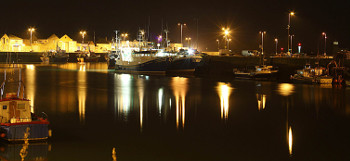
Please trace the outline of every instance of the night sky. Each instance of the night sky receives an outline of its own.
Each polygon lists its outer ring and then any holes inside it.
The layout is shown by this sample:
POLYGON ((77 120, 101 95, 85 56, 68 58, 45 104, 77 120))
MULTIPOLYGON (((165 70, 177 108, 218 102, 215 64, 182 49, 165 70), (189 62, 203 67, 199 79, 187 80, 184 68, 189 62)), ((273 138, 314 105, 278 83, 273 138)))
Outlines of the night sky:
POLYGON ((332 41, 339 41, 339 47, 350 48, 350 0, 321 1, 307 0, 257 0, 225 1, 221 0, 213 1, 196 1, 192 0, 166 1, 157 0, 149 1, 143 1, 97 0, 13 0, 1 2, 0 33, 12 34, 24 38, 29 38, 28 27, 36 27, 35 37, 46 38, 55 33, 59 36, 67 34, 77 41, 81 41, 79 30, 86 30, 88 34, 87 39, 91 40, 95 31, 96 40, 105 39, 110 40, 115 36, 113 31, 117 29, 130 34, 131 38, 135 40, 138 28, 145 28, 150 17, 150 34, 154 37, 160 34, 162 22, 164 26, 167 25, 170 31, 169 36, 172 42, 180 42, 180 30, 177 23, 181 22, 188 24, 184 31, 184 37, 192 37, 192 43, 195 43, 197 30, 196 19, 199 19, 199 46, 202 51, 206 48, 213 51, 217 49, 216 39, 221 37, 220 33, 221 27, 229 26, 232 30, 232 37, 231 50, 238 51, 244 49, 257 49, 260 41, 258 33, 261 29, 268 32, 265 41, 265 48, 267 52, 274 53, 274 37, 279 38, 279 47, 287 48, 287 34, 288 12, 293 11, 297 14, 292 18, 291 33, 295 35, 294 44, 295 51, 297 42, 302 43, 304 52, 316 54, 318 49, 323 50, 322 32, 326 32, 328 37, 327 48, 331 51, 332 41))

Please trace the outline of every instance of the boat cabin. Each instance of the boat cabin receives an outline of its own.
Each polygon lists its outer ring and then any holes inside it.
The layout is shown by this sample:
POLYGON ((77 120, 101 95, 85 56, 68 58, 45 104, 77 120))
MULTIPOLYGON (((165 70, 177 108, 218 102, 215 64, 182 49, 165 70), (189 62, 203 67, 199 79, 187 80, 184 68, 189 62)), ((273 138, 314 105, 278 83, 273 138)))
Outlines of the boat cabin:
POLYGON ((31 122, 32 120, 30 106, 30 101, 27 99, 18 98, 16 94, 14 93, 8 93, 5 98, 0 99, 0 123, 12 123, 31 122))

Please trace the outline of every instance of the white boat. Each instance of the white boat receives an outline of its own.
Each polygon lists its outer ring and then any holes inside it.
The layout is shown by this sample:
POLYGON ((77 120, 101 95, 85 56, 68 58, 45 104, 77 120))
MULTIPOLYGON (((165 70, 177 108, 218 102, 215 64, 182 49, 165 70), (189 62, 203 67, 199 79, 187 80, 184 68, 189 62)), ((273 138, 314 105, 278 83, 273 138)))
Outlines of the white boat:
POLYGON ((234 74, 236 78, 253 79, 265 79, 272 78, 277 74, 278 70, 273 68, 273 66, 270 66, 262 65, 260 66, 255 66, 255 69, 253 70, 248 70, 250 69, 244 70, 242 70, 234 69, 234 74))

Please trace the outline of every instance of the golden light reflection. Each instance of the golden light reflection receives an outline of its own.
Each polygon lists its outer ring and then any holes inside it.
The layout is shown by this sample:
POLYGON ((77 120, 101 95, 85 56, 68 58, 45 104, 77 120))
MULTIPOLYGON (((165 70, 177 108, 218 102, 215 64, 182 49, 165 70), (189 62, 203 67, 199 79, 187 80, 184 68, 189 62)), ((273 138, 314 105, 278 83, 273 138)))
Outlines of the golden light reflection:
POLYGON ((280 95, 284 96, 288 96, 292 94, 293 92, 294 94, 294 87, 296 87, 292 84, 288 83, 282 83, 278 85, 278 91, 280 95))
POLYGON ((35 97, 36 78, 35 67, 34 65, 26 65, 26 82, 25 80, 26 85, 25 86, 26 88, 24 92, 27 94, 27 97, 30 101, 31 99, 30 104, 31 112, 34 113, 35 111, 34 107, 35 97))
POLYGON ((180 124, 181 122, 182 124, 182 128, 184 128, 185 124, 185 99, 188 86, 188 78, 177 77, 173 77, 171 81, 171 85, 174 93, 176 106, 176 127, 179 128, 180 124))
POLYGON ((221 119, 228 119, 229 107, 229 98, 233 89, 230 85, 231 84, 219 82, 216 88, 217 88, 218 94, 220 98, 221 112, 221 119))
POLYGON ((144 100, 143 102, 144 98, 144 83, 142 79, 138 79, 137 82, 139 97, 140 117, 139 115, 140 119, 139 117, 140 121, 140 129, 142 132, 143 122, 143 106, 144 100))
POLYGON ((86 73, 84 69, 85 68, 81 68, 83 69, 78 72, 78 86, 77 84, 78 90, 78 98, 79 114, 79 118, 82 123, 85 123, 85 118, 86 106, 87 84, 86 80, 87 78, 86 73))
POLYGON ((76 63, 68 63, 64 64, 58 64, 57 67, 61 69, 73 70, 84 71, 95 72, 104 73, 108 73, 108 69, 107 66, 109 66, 105 63, 86 63, 82 64, 76 63))
POLYGON ((128 74, 120 74, 122 75, 118 75, 116 80, 120 81, 120 84, 118 90, 117 88, 118 98, 118 114, 123 116, 127 117, 128 114, 130 110, 131 102, 131 86, 132 76, 128 74))
POLYGON ((261 110, 263 110, 265 109, 266 99, 266 95, 264 94, 257 94, 256 97, 257 95, 258 108, 259 112, 261 110))
POLYGON ((159 115, 161 115, 162 111, 163 97, 163 88, 160 88, 158 91, 158 101, 159 111, 159 115))
POLYGON ((292 151, 293 141, 292 130, 291 126, 289 127, 288 138, 289 152, 290 155, 292 155, 292 151))

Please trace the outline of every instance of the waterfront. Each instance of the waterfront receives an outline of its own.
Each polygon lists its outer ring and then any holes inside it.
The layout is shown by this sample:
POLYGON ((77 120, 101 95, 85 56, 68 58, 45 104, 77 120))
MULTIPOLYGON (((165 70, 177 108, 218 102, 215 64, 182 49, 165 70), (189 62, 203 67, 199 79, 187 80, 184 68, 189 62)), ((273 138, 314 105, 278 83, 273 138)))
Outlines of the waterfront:
POLYGON ((22 65, 27 98, 32 100, 33 111, 37 113, 44 112, 49 116, 53 136, 49 142, 50 147, 46 153, 41 153, 49 160, 112 160, 112 148, 115 147, 118 160, 130 161, 135 160, 290 160, 349 160, 350 131, 348 127, 350 121, 350 99, 349 88, 333 88, 329 86, 293 84, 283 82, 255 81, 247 81, 222 78, 181 77, 117 74, 112 70, 107 71, 107 63, 83 64, 69 63, 54 65, 22 65))

